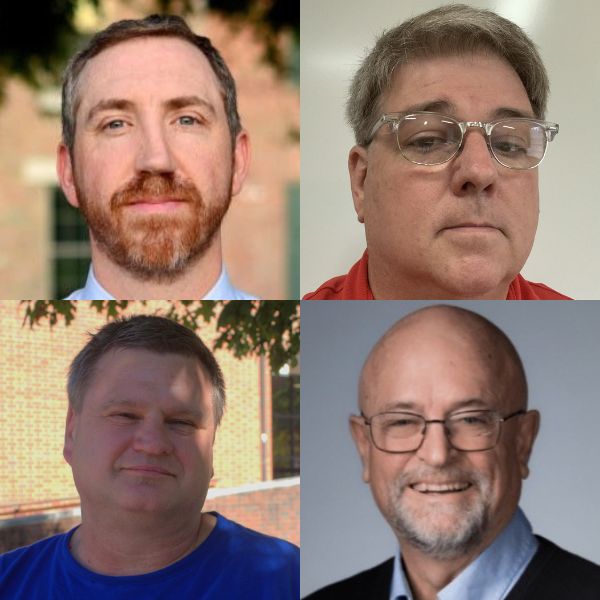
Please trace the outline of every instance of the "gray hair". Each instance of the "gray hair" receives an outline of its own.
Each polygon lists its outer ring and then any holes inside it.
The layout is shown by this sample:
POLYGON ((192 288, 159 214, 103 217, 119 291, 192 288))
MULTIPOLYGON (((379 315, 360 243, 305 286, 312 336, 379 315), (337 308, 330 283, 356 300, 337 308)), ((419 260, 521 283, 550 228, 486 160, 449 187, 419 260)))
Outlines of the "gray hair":
POLYGON ((482 51, 496 55, 508 62, 520 77, 537 118, 544 119, 549 91, 549 82, 546 70, 534 43, 519 26, 491 11, 460 4, 454 4, 440 7, 417 16, 382 34, 371 51, 367 54, 352 81, 346 108, 347 119, 354 131, 356 143, 365 146, 370 142, 370 133, 380 115, 382 98, 389 89, 396 68, 414 59, 473 53, 482 51))
POLYGON ((81 101, 79 86, 81 74, 88 61, 106 49, 128 40, 144 37, 175 37, 187 41, 199 49, 208 61, 219 82, 233 147, 236 138, 241 130, 241 124, 237 108, 237 100, 235 83, 231 73, 224 60, 208 38, 194 34, 184 20, 177 16, 168 16, 152 15, 143 19, 118 21, 93 36, 81 51, 72 57, 64 73, 62 91, 62 139, 73 158, 76 124, 76 114, 81 101))
POLYGON ((171 353, 197 359, 212 385, 215 424, 218 426, 223 415, 225 404, 225 384, 222 372, 212 352, 193 331, 167 318, 147 315, 138 315, 133 317, 118 319, 104 326, 94 334, 90 334, 90 339, 71 363, 68 377, 67 390, 70 407, 77 413, 81 410, 84 398, 101 357, 111 351, 119 349, 142 349, 161 354, 171 353))

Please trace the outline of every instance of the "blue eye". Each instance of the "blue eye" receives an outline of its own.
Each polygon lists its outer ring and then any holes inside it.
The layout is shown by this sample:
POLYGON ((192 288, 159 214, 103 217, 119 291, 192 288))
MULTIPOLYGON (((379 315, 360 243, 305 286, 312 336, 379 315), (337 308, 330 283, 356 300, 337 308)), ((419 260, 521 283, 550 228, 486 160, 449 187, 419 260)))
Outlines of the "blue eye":
POLYGON ((103 128, 105 129, 109 129, 113 130, 123 128, 124 126, 124 121, 122 120, 112 120, 107 123, 103 128))
POLYGON ((187 115, 186 115, 178 118, 178 122, 182 125, 191 125, 198 124, 201 122, 195 117, 187 115))

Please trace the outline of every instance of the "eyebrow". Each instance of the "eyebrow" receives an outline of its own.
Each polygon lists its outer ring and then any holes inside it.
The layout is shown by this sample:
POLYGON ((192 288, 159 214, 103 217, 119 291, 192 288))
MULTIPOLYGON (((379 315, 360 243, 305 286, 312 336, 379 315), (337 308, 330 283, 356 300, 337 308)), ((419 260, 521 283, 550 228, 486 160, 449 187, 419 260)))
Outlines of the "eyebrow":
MULTIPOLYGON (((143 408, 147 404, 133 399, 126 399, 112 398, 101 404, 101 412, 104 412, 108 410, 121 408, 126 409, 138 409, 143 408)), ((163 414, 171 417, 174 416, 188 416, 200 420, 204 417, 204 412, 181 406, 175 406, 173 409, 161 410, 163 414)))
MULTIPOLYGON (((468 398, 470 399, 460 400, 452 404, 447 412, 447 414, 453 413, 459 410, 467 409, 471 408, 476 409, 491 409, 489 405, 483 400, 479 398, 468 398)), ((381 412, 393 412, 400 411, 419 412, 420 405, 412 401, 399 401, 388 404, 386 404, 381 412)))
MULTIPOLYGON (((434 112, 443 114, 454 117, 458 111, 456 105, 444 99, 435 99, 428 101, 413 105, 399 112, 407 113, 416 112, 434 112)), ((506 107, 502 106, 495 109, 490 120, 495 120, 505 118, 535 118, 534 114, 530 111, 525 111, 512 107, 506 107)))
MULTIPOLYGON (((196 95, 190 95, 186 96, 181 96, 169 99, 163 102, 162 105, 167 111, 177 110, 188 107, 195 106, 201 106, 210 112, 213 116, 216 115, 216 109, 212 103, 196 95)), ((85 123, 89 123, 98 113, 111 110, 124 110, 131 111, 135 110, 136 104, 130 100, 121 98, 110 98, 101 100, 92 107, 88 113, 85 123)))

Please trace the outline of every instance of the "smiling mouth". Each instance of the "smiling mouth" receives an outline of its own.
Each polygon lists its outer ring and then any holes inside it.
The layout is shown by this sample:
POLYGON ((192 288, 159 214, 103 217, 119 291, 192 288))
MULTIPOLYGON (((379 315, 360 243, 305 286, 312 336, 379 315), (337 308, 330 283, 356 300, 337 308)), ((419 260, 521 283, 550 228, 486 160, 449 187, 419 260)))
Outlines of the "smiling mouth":
POLYGON ((174 477, 173 474, 159 467, 154 466, 150 465, 140 465, 142 466, 127 467, 122 470, 135 472, 141 474, 148 475, 165 476, 169 476, 174 477))
POLYGON ((413 490, 425 494, 444 494, 461 493, 472 487, 472 483, 464 482, 438 483, 427 483, 419 482, 408 486, 413 490))

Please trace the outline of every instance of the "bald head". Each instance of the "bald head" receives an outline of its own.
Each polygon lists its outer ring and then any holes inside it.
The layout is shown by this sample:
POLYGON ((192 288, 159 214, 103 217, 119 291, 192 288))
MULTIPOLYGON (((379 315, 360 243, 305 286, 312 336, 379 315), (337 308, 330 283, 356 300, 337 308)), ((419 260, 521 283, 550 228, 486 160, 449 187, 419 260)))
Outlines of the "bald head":
POLYGON ((350 416, 351 431, 363 464, 363 479, 370 484, 375 501, 400 541, 403 556, 408 552, 442 561, 474 558, 506 527, 517 508, 523 479, 529 474, 528 461, 539 425, 539 412, 526 410, 527 386, 522 363, 512 343, 498 327, 476 313, 457 307, 438 305, 415 311, 398 322, 375 344, 361 372, 359 400, 362 416, 350 416), (494 411, 499 418, 497 426, 459 432, 456 424, 484 423, 475 416, 494 411), (456 484, 456 490, 447 495, 428 488, 441 482, 456 484), (425 422, 421 432, 405 427, 412 422, 410 415, 421 417, 425 422), (478 447, 464 450, 465 434, 478 447))
POLYGON ((522 362, 514 346, 504 332, 491 322, 477 313, 458 307, 443 305, 434 305, 418 310, 406 316, 393 325, 373 347, 362 369, 359 385, 359 403, 362 411, 372 413, 368 406, 375 402, 394 401, 400 398, 382 398, 381 394, 390 395, 389 385, 381 387, 379 381, 385 370, 388 378, 404 363, 421 361, 424 356, 430 357, 437 353, 446 361, 449 369, 464 358, 477 365, 488 375, 490 387, 494 390, 500 410, 518 410, 527 406, 527 382, 522 362))

